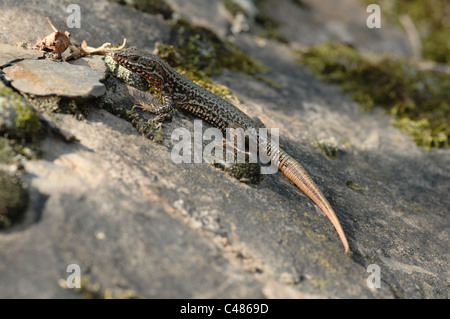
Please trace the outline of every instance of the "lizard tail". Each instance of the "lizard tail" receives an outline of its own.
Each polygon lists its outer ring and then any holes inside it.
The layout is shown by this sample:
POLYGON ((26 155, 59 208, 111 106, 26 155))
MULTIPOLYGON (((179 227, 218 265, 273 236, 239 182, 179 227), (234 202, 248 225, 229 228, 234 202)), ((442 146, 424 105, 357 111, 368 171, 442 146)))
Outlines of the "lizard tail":
POLYGON ((282 173, 302 190, 312 201, 316 203, 319 207, 329 219, 338 233, 344 247, 345 253, 349 253, 349 245, 347 239, 340 223, 335 213, 330 204, 303 167, 303 166, 288 154, 277 146, 272 145, 268 142, 266 142, 267 146, 267 154, 278 166, 282 173))

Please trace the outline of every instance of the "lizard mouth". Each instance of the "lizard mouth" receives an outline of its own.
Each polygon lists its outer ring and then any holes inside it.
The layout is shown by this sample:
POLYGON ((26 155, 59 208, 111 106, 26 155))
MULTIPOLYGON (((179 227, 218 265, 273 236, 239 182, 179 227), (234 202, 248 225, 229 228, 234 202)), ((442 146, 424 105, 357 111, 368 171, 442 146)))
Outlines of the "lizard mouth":
POLYGON ((137 71, 137 68, 134 63, 131 63, 128 59, 121 55, 120 54, 119 52, 114 52, 112 55, 113 60, 119 64, 120 65, 128 69, 135 71, 137 71))
POLYGON ((128 69, 133 70, 135 69, 132 64, 131 64, 123 57, 118 54, 114 53, 112 56, 112 59, 120 65, 128 69))
POLYGON ((119 63, 123 61, 123 58, 116 52, 114 52, 111 56, 113 60, 119 63))
POLYGON ((140 75, 143 75, 143 70, 139 70, 138 66, 131 62, 125 57, 119 54, 121 53, 117 52, 114 52, 111 56, 114 61, 116 62, 121 66, 131 71, 140 75))

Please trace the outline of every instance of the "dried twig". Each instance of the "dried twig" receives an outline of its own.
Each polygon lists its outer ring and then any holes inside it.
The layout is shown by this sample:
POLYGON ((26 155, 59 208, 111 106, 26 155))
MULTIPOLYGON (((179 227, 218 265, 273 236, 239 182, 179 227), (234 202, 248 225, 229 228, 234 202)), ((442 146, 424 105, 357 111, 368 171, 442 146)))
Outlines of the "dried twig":
POLYGON ((87 43, 84 39, 81 45, 81 50, 86 54, 103 54, 110 53, 115 51, 124 49, 126 44, 126 38, 124 38, 123 44, 120 46, 116 48, 111 48, 111 43, 105 43, 99 47, 95 48, 87 46, 87 43))
POLYGON ((43 39, 39 37, 36 42, 35 47, 41 50, 55 53, 58 59, 61 58, 62 53, 68 48, 70 49, 70 53, 63 59, 66 60, 77 59, 86 55, 99 54, 105 55, 112 52, 125 48, 126 43, 126 39, 124 39, 123 44, 116 48, 112 48, 110 43, 105 43, 97 48, 89 47, 84 39, 81 45, 75 41, 70 41, 70 32, 66 31, 63 33, 56 28, 48 17, 46 19, 53 31, 52 33, 48 35, 43 39))

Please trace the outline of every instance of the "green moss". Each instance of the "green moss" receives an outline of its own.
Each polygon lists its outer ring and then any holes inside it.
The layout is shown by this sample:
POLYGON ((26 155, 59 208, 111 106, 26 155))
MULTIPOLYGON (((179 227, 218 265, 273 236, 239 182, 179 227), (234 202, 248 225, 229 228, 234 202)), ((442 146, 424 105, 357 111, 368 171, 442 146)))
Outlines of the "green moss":
POLYGON ((208 76, 220 74, 223 68, 227 68, 233 71, 248 74, 253 76, 268 70, 264 66, 244 53, 231 42, 221 40, 215 33, 208 29, 200 26, 194 26, 183 19, 178 19, 174 24, 180 34, 182 39, 179 48, 180 54, 186 62, 194 68, 203 72, 208 76))
POLYGON ((440 120, 431 118, 421 118, 416 120, 409 118, 405 116, 397 119, 394 125, 408 134, 415 140, 417 144, 427 147, 428 149, 432 147, 449 147, 449 136, 450 132, 449 127, 449 119, 444 119, 446 118, 440 120))
POLYGON ((89 106, 89 102, 85 102, 81 101, 77 102, 75 100, 57 96, 27 96, 27 100, 33 104, 39 110, 44 112, 57 113, 70 114, 75 116, 79 120, 83 120, 87 117, 88 113, 89 106))
POLYGON ((285 44, 287 44, 290 42, 278 31, 279 25, 279 23, 275 20, 269 16, 265 14, 260 12, 255 17, 255 22, 262 26, 264 28, 259 34, 260 37, 265 38, 272 39, 285 44))
POLYGON ((71 289, 75 292, 79 294, 85 299, 137 299, 142 298, 135 291, 131 290, 104 288, 98 283, 91 283, 91 276, 85 275, 80 277, 80 288, 68 288, 67 283, 65 279, 60 279, 58 282, 59 286, 64 289, 71 289))
POLYGON ((248 181, 253 184, 258 184, 262 181, 261 168, 258 163, 234 163, 228 168, 225 167, 224 170, 229 173, 234 177, 242 181, 248 181))
POLYGON ((33 96, 29 96, 28 95, 27 100, 34 105, 41 111, 49 113, 57 112, 59 108, 59 105, 61 98, 57 96, 51 96, 39 97, 33 96))
POLYGON ((266 12, 270 11, 270 7, 268 7, 268 3, 264 0, 258 0, 254 2, 259 11, 255 16, 254 21, 264 29, 259 33, 259 37, 271 39, 277 41, 281 43, 288 44, 289 42, 286 37, 283 36, 279 31, 279 22, 274 19, 268 14, 266 12))
POLYGON ((39 154, 39 148, 37 143, 41 128, 39 120, 33 107, 17 93, 11 89, 6 87, 0 87, 0 163, 4 163, 9 164, 17 162, 17 155, 23 156, 29 159, 34 158, 39 154))
POLYGON ((20 161, 18 161, 18 155, 22 156, 28 159, 34 159, 38 157, 40 152, 37 143, 33 143, 29 144, 26 143, 22 144, 20 140, 13 139, 9 139, 4 137, 0 137, 0 163, 11 164, 15 163, 21 166, 20 161))
POLYGON ((277 29, 264 29, 266 30, 262 30, 259 34, 260 37, 263 38, 271 39, 277 41, 281 43, 287 44, 289 43, 287 39, 280 33, 279 33, 277 29))
POLYGON ((14 138, 23 139, 29 141, 33 140, 36 136, 40 129, 40 122, 33 108, 17 93, 7 87, 0 87, 0 134, 6 135, 10 138, 14 138))
POLYGON ((15 222, 19 220, 23 215, 27 207, 29 197, 27 189, 23 186, 19 178, 15 176, 11 176, 5 172, 0 170, 0 230, 11 226, 15 222))
POLYGON ((203 71, 195 64, 197 59, 191 59, 196 55, 184 52, 180 49, 176 49, 174 46, 166 44, 157 44, 158 55, 170 65, 178 72, 188 78, 192 81, 217 95, 230 99, 237 99, 227 87, 216 83, 210 79, 207 73, 203 71), (185 53, 185 55, 181 54, 185 53))
POLYGON ((233 0, 225 0, 223 4, 224 4, 225 9, 234 17, 235 17, 240 13, 244 15, 244 16, 248 16, 248 15, 244 8, 233 0))
POLYGON ((16 109, 17 115, 15 118, 15 124, 17 128, 23 132, 23 135, 31 139, 35 134, 39 131, 40 125, 38 118, 33 108, 28 105, 23 104, 19 104, 16 109))
POLYGON ((208 29, 200 26, 194 26, 184 19, 179 19, 174 22, 174 27, 178 30, 181 37, 180 45, 176 48, 170 45, 164 44, 157 45, 158 53, 166 62, 188 78, 216 94, 231 98, 231 92, 224 87, 216 84, 210 80, 211 76, 220 74, 224 68, 237 72, 250 75, 275 87, 280 87, 274 81, 262 74, 268 71, 266 67, 243 52, 235 45, 228 41, 221 40, 215 33, 208 29))
POLYGON ((162 132, 162 128, 161 123, 157 118, 149 121, 145 121, 137 112, 136 113, 133 106, 132 110, 127 112, 127 120, 131 122, 138 132, 138 133, 155 142, 160 143, 164 142, 164 136, 162 132))
POLYGON ((331 159, 337 159, 338 157, 339 148, 337 144, 335 142, 328 140, 320 140, 322 141, 315 142, 312 144, 322 150, 327 157, 331 159))
POLYGON ((395 125, 412 136, 416 143, 427 148, 436 147, 450 147, 450 102, 448 98, 448 92, 450 92, 450 75, 419 70, 405 59, 398 59, 384 55, 366 54, 361 54, 352 47, 337 43, 324 43, 316 46, 294 52, 298 58, 299 63, 307 65, 321 79, 336 83, 341 84, 343 91, 351 92, 353 100, 361 104, 364 109, 369 110, 374 106, 380 106, 396 117, 395 125))
POLYGON ((84 120, 88 114, 88 110, 86 106, 82 103, 78 103, 74 100, 66 99, 61 99, 59 104, 59 108, 58 111, 65 114, 71 114, 75 116, 78 120, 84 120))
MULTIPOLYGON (((245 161, 242 163, 237 161, 237 155, 238 154, 234 153, 234 162, 230 164, 226 162, 219 158, 213 158, 212 162, 214 166, 228 173, 235 178, 243 182, 249 182, 253 184, 259 184, 263 179, 261 172, 261 165, 258 163, 250 163, 249 156, 245 153, 245 161)), ((225 153, 224 153, 222 158, 226 158, 225 153)))
MULTIPOLYGON (((35 142, 40 130, 40 122, 32 106, 27 103, 18 93, 7 87, 0 87, 0 164, 12 164, 16 162, 19 170, 24 168, 17 160, 17 155, 22 155, 28 158, 35 156, 33 151, 27 146, 29 142, 35 142)), ((23 184, 20 178, 16 175, 12 175, 0 170, 0 230, 9 227, 22 217, 27 207, 29 197, 27 188, 23 184)))
POLYGON ((352 181, 351 180, 347 180, 345 183, 347 187, 355 191, 362 192, 363 190, 364 189, 360 187, 352 181))
POLYGON ((114 103, 110 98, 105 96, 100 96, 102 97, 98 97, 96 103, 100 108, 104 109, 118 117, 123 119, 127 119, 128 117, 128 112, 126 108, 123 105, 114 103))
POLYGON ((13 158, 18 153, 15 151, 13 143, 9 140, 3 137, 0 137, 0 163, 2 163, 9 164, 13 162, 13 158))

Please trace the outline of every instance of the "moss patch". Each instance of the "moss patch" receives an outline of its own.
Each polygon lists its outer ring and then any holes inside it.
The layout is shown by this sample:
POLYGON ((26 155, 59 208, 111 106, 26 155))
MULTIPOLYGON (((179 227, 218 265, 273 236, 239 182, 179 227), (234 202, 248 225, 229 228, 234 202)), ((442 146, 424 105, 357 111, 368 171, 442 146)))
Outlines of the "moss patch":
POLYGON ((232 0, 225 0, 223 4, 224 4, 225 9, 234 17, 235 17, 240 13, 244 15, 244 16, 248 16, 248 15, 245 9, 239 4, 232 0))
POLYGON ((177 19, 174 24, 181 36, 181 43, 179 47, 180 55, 194 68, 202 71, 208 76, 220 74, 223 68, 227 68, 233 71, 248 74, 254 76, 260 77, 260 73, 267 70, 262 64, 251 58, 240 50, 231 42, 221 40, 215 33, 208 29, 200 26, 196 26, 192 25, 184 19, 177 19))
POLYGON ((17 153, 14 142, 9 140, 9 139, 2 137, 0 137, 0 163, 9 164, 13 162, 14 157, 17 153))
POLYGON ((36 145, 37 138, 40 132, 40 123, 36 113, 31 105, 30 105, 17 93, 7 87, 0 87, 0 164, 7 164, 5 165, 17 164, 17 171, 13 174, 0 170, 0 229, 8 228, 20 219, 23 215, 27 207, 29 198, 28 190, 22 182, 19 176, 19 171, 24 168, 18 158, 31 158, 35 157, 38 150, 36 145))
POLYGON ((11 176, 5 172, 0 170, 0 230, 11 226, 15 222, 19 220, 23 215, 27 207, 28 199, 29 197, 27 189, 23 186, 19 178, 15 176, 11 176))
POLYGON ((35 107, 41 111, 49 113, 58 113, 69 114, 74 115, 77 120, 83 120, 87 117, 88 113, 88 107, 89 103, 85 101, 76 101, 72 99, 55 96, 26 96, 27 100, 35 106, 35 107))
POLYGON ((329 140, 320 140, 322 141, 315 142, 312 144, 322 150, 327 157, 331 159, 336 159, 338 158, 339 148, 337 144, 333 141, 329 140))
POLYGON ((160 143, 164 142, 164 136, 162 132, 162 127, 161 123, 156 119, 149 121, 145 121, 138 113, 134 111, 134 106, 131 111, 127 112, 128 119, 136 129, 138 133, 155 142, 160 143))
POLYGON ((219 168, 228 173, 235 178, 243 182, 249 182, 253 184, 258 184, 262 181, 261 168, 258 163, 234 163, 229 166, 225 166, 215 162, 214 166, 219 168))
POLYGON ((419 70, 405 59, 398 59, 383 55, 361 54, 352 47, 338 43, 324 43, 319 45, 294 52, 299 63, 307 65, 321 79, 342 85, 343 91, 352 92, 352 99, 361 104, 364 109, 369 110, 374 106, 380 106, 396 117, 394 125, 411 135, 417 144, 427 148, 438 147, 450 147, 450 101, 447 96, 450 91, 450 75, 419 70))
POLYGON ((363 192, 363 188, 359 187, 357 184, 350 180, 347 180, 345 183, 348 188, 358 192, 363 192))
MULTIPOLYGON (((4 137, 0 137, 0 163, 7 164, 13 164, 17 162, 17 156, 22 156, 28 159, 33 159, 38 157, 40 152, 36 144, 21 144, 19 140, 9 139, 4 137)), ((20 163, 16 163, 19 165, 20 167, 20 163)))
POLYGON ((80 277, 80 288, 68 288, 67 283, 65 279, 61 279, 57 282, 59 286, 64 289, 73 289, 74 292, 80 294, 82 298, 87 299, 138 299, 143 298, 134 291, 132 290, 125 290, 117 288, 104 288, 98 283, 93 283, 90 276, 86 275, 80 277))
POLYGON ((173 45, 163 44, 157 44, 158 55, 170 65, 178 72, 197 84, 219 96, 231 99, 237 99, 228 88, 212 81, 206 72, 201 70, 196 64, 197 57, 193 60, 194 54, 181 55, 182 49, 176 49, 173 45))
POLYGON ((279 31, 279 22, 274 19, 268 14, 266 12, 271 10, 268 8, 265 0, 256 0, 255 4, 259 10, 255 17, 255 22, 260 25, 264 29, 259 33, 259 37, 271 39, 277 41, 281 43, 288 44, 289 42, 286 37, 283 36, 279 31))
MULTIPOLYGON (((229 174, 233 177, 243 182, 248 182, 254 184, 259 184, 263 179, 261 172, 261 165, 258 163, 249 163, 249 157, 246 153, 245 158, 245 162, 241 163, 237 161, 237 157, 235 152, 234 162, 230 164, 220 159, 214 158, 212 162, 214 166, 220 169, 229 174)), ((223 156, 225 159, 225 152, 223 156)))
POLYGON ((32 141, 36 136, 40 129, 40 122, 33 108, 18 94, 14 92, 11 88, 5 87, 0 87, 0 134, 12 138, 22 139, 28 141, 32 141))
POLYGON ((259 24, 259 25, 263 27, 263 29, 259 34, 260 37, 265 38, 272 39, 285 44, 288 44, 289 42, 286 37, 283 36, 278 30, 279 27, 279 23, 268 15, 261 12, 255 16, 255 22, 259 24))

